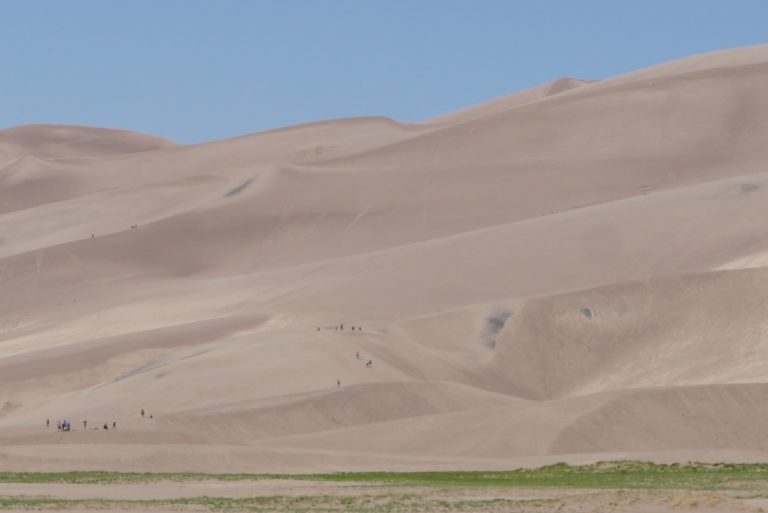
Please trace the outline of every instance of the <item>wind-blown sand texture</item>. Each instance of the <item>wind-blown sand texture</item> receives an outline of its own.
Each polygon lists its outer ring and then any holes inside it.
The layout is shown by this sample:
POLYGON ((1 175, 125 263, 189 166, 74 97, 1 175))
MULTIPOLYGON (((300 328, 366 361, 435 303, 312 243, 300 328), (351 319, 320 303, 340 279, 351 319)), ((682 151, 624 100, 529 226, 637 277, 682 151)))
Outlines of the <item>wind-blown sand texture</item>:
POLYGON ((696 56, 602 81, 568 79, 421 123, 408 124, 377 117, 324 121, 191 146, 130 132, 93 128, 36 125, 0 130, 0 470, 328 471, 374 469, 486 469, 610 459, 765 461, 768 449, 768 45, 696 56), (70 419, 73 432, 57 432, 57 419, 70 419), (100 429, 115 418, 119 429, 100 429))

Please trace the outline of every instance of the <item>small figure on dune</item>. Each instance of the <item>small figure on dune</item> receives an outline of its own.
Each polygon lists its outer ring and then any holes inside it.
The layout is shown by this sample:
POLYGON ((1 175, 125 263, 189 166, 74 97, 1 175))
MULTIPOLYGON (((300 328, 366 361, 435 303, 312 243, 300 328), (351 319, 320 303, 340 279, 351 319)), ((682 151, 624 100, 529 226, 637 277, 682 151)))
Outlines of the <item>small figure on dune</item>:
POLYGON ((366 363, 366 367, 369 368, 371 368, 373 364, 372 360, 368 360, 366 363))
POLYGON ((360 353, 358 352, 356 352, 356 359, 358 359, 359 361, 360 357, 360 353))
POLYGON ((48 417, 46 420, 46 426, 47 428, 50 427, 50 420, 48 417))
POLYGON ((142 407, 141 410, 141 417, 145 417, 145 411, 142 407))
POLYGON ((116 429, 116 425, 117 423, 115 419, 113 419, 112 422, 112 428, 115 429, 116 429))
POLYGON ((341 380, 339 377, 337 380, 337 387, 338 389, 341 385, 341 380))
POLYGON ((83 429, 86 430, 87 428, 87 420, 85 419, 81 422, 83 422, 83 429))
POLYGON ((103 428, 104 430, 108 430, 109 428, 107 423, 104 423, 103 428))

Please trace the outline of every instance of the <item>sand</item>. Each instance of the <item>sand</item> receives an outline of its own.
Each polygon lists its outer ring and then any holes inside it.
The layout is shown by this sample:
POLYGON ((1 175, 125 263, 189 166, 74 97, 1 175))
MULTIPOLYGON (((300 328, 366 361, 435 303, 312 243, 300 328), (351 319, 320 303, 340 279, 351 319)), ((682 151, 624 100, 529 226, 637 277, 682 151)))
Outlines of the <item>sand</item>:
POLYGON ((764 461, 768 453, 768 173, 768 45, 698 56, 599 81, 565 78, 532 90, 419 123, 401 123, 378 117, 330 120, 189 146, 148 135, 98 128, 37 125, 0 130, 0 470, 110 470, 238 472, 299 472, 377 469, 501 469, 563 461, 580 463, 611 459, 764 461), (72 433, 45 426, 46 420, 70 419, 72 433), (96 429, 115 418, 117 430, 96 429))
POLYGON ((224 498, 236 501, 228 504, 226 511, 396 511, 412 511, 414 507, 426 512, 500 512, 515 511, 575 513, 596 513, 608 511, 616 513, 652 513, 698 511, 710 513, 761 512, 768 504, 766 499, 745 497, 744 493, 704 491, 648 490, 589 490, 546 488, 499 488, 456 487, 444 488, 282 480, 235 482, 163 482, 127 485, 19 484, 0 484, 0 496, 20 500, 41 499, 66 501, 47 505, 10 507, 6 511, 63 511, 82 512, 105 511, 109 512, 130 511, 211 511, 199 502, 212 498, 224 498), (143 503, 135 503, 138 497, 143 503))

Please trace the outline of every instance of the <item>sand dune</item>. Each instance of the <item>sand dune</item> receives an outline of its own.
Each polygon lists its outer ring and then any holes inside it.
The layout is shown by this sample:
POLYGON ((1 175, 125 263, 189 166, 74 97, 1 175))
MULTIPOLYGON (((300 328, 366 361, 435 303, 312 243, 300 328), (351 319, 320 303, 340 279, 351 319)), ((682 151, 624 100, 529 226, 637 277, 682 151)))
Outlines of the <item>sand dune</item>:
POLYGON ((552 95, 564 92, 574 88, 594 82, 595 81, 568 77, 562 77, 549 84, 542 85, 519 93, 504 97, 434 118, 427 122, 432 123, 442 123, 449 124, 479 119, 490 115, 494 115, 532 103, 552 95))
POLYGON ((30 156, 45 158, 60 159, 78 157, 93 157, 105 155, 116 155, 147 151, 160 148, 174 146, 173 142, 162 138, 129 131, 79 126, 47 125, 27 125, 0 130, 0 154, 3 158, 30 156))
POLYGON ((287 448, 308 448, 321 446, 337 451, 389 454, 416 454, 454 458, 471 457, 502 461, 533 455, 604 454, 614 452, 638 454, 648 451, 745 450, 764 454, 768 448, 765 439, 766 411, 759 406, 766 393, 766 385, 715 385, 679 388, 675 387, 630 390, 520 406, 489 409, 482 415, 472 412, 447 413, 381 423, 317 434, 288 437, 274 442, 287 448), (744 425, 737 430, 734 416, 744 425))
POLYGON ((137 133, 96 128, 37 125, 0 130, 0 468, 307 471, 376 468, 501 468, 563 460, 578 462, 614 458, 762 460, 766 454, 768 379, 767 279, 768 159, 768 45, 697 56, 598 81, 566 79, 419 123, 401 123, 381 117, 330 120, 189 146, 137 133), (76 431, 65 434, 44 426, 46 419, 70 418, 76 431), (114 419, 118 430, 92 430, 114 419))

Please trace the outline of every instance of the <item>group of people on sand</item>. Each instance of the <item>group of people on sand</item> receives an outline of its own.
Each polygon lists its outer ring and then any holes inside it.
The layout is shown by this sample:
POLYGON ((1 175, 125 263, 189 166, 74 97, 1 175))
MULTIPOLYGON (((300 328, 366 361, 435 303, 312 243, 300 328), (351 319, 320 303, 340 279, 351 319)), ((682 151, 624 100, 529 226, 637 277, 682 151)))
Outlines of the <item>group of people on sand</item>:
MULTIPOLYGON (((369 359, 365 359, 365 364, 367 368, 372 368, 373 366, 373 360, 369 359)), ((361 356, 359 352, 356 352, 355 355, 356 355, 356 359, 361 360, 361 356)))
MULTIPOLYGON (((67 432, 72 431, 72 429, 70 421, 66 419, 62 420, 58 420, 56 424, 58 431, 63 432, 67 432)), ((87 430, 88 420, 84 418, 82 422, 83 430, 87 430)), ((117 429, 117 419, 112 419, 111 423, 112 429, 117 429)), ((109 421, 103 424, 103 430, 108 430, 110 425, 109 421)), ((50 427, 50 419, 46 419, 46 427, 50 427)), ((97 428, 93 428, 96 430, 97 428)))
MULTIPOLYGON (((341 324, 333 326, 333 329, 337 331, 344 331, 344 326, 343 321, 341 324)), ((353 326, 350 326, 351 331, 363 331, 362 326, 357 326, 351 325, 353 326)), ((322 327, 318 327, 317 326, 316 331, 321 331, 322 327)), ((331 329, 326 327, 325 329, 331 329)))
MULTIPOLYGON (((66 420, 61 420, 57 421, 57 430, 61 432, 67 432, 71 430, 71 425, 69 421, 65 419, 66 420)), ((46 424, 48 428, 50 425, 50 419, 47 419, 46 424)))
MULTIPOLYGON (((367 369, 373 367, 373 359, 363 359, 360 354, 360 352, 356 352, 355 356, 357 360, 364 360, 367 369)), ((332 327, 337 331, 344 331, 345 327, 343 321, 338 325, 332 327)), ((362 326, 358 326, 352 325, 350 327, 351 331, 358 331, 362 332, 363 330, 362 326)), ((340 388, 342 383, 341 378, 337 378, 336 387, 340 388)), ((321 331, 321 329, 331 329, 326 327, 327 328, 316 327, 316 331, 321 331)))
MULTIPOLYGON (((58 420, 56 424, 57 430, 61 432, 66 432, 73 431, 69 420, 65 419, 63 420, 58 420)), ((109 430, 111 424, 111 429, 116 430, 117 428, 117 420, 113 418, 110 422, 105 422, 102 427, 103 430, 109 430)), ((83 431, 87 430, 88 423, 88 419, 83 419, 82 421, 83 431)), ((145 410, 141 407, 140 414, 142 418, 147 417, 145 410)), ((50 427, 51 423, 50 418, 46 418, 46 427, 50 427)), ((153 419, 154 415, 148 415, 148 418, 153 419)), ((99 430, 97 426, 94 430, 99 430)))
MULTIPOLYGON (((369 359, 364 359, 366 367, 368 368, 372 368, 373 366, 373 360, 369 359)), ((342 378, 337 378, 337 388, 340 388, 341 384, 342 384, 341 379, 342 378)), ((359 360, 363 359, 358 351, 355 354, 356 359, 359 360)))

